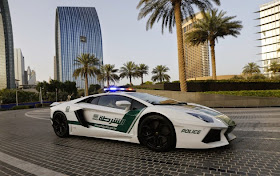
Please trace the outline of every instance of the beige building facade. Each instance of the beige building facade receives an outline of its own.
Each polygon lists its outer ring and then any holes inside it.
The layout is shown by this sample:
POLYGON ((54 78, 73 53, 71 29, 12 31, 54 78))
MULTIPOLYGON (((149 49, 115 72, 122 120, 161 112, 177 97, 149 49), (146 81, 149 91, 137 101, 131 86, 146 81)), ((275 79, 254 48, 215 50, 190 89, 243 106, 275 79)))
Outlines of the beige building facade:
POLYGON ((261 42, 261 53, 263 66, 264 70, 264 74, 269 77, 273 75, 272 72, 269 72, 270 65, 274 62, 280 63, 280 52, 276 51, 280 48, 280 0, 275 0, 268 3, 264 4, 260 6, 260 11, 258 11, 260 15, 259 20, 260 20, 260 24, 259 26, 261 31, 259 33, 261 34, 261 38, 259 39, 261 42))
MULTIPOLYGON (((186 79, 189 79, 199 77, 205 77, 210 76, 209 55, 209 47, 208 42, 201 44, 197 46, 191 46, 187 41, 186 43, 184 38, 184 50, 186 62, 186 79)), ((193 30, 194 22, 195 24, 197 19, 202 19, 203 17, 202 13, 196 13, 194 19, 185 19, 182 26, 184 35, 189 32, 193 30)))

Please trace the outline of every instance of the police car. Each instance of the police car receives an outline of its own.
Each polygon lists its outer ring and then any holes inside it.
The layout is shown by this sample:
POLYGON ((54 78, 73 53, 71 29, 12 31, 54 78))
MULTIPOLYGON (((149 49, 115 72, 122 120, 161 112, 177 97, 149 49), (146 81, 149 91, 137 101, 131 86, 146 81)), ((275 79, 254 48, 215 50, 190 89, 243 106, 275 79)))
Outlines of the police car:
POLYGON ((228 145, 235 137, 232 132, 236 125, 229 117, 215 110, 197 104, 181 102, 167 98, 144 93, 136 92, 129 88, 113 88, 106 89, 107 93, 98 94, 85 97, 63 103, 53 103, 51 109, 51 121, 55 134, 60 137, 67 137, 71 135, 94 137, 142 144, 155 151, 168 151, 177 148, 203 149, 212 148, 228 145))

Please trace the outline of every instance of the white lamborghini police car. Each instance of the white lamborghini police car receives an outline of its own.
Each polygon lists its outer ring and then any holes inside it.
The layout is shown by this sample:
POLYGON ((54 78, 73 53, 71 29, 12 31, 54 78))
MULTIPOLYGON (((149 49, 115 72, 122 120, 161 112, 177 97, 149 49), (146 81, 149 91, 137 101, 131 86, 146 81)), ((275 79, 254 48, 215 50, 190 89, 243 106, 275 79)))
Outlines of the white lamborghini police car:
MULTIPOLYGON (((72 135, 85 136, 123 141, 142 144, 155 151, 168 151, 174 148, 185 148, 200 149, 213 148, 228 145, 235 137, 231 132, 236 126, 235 122, 225 115, 215 110, 197 104, 180 102, 168 98, 152 95, 145 93, 131 92, 112 92, 93 95, 62 103, 53 103, 51 109, 51 121, 55 134, 60 137, 65 137, 72 135)), ((122 91, 129 90, 125 88, 121 88, 122 91)), ((111 90, 117 91, 118 87, 111 90)))

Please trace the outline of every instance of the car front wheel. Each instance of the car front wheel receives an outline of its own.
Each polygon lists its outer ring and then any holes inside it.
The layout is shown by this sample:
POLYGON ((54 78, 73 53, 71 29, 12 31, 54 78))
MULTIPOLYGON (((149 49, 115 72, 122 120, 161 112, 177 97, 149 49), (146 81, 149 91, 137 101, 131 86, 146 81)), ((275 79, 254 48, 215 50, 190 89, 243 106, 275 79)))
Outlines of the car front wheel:
POLYGON ((147 117, 140 123, 138 132, 138 136, 140 143, 145 145, 146 146, 150 149, 158 152, 169 151, 175 148, 176 144, 176 136, 174 128, 172 123, 166 118, 162 116, 158 115, 152 115, 147 117))
POLYGON ((55 113, 55 114, 53 118, 53 128, 56 135, 63 138, 69 136, 69 128, 67 120, 65 116, 62 112, 59 112, 55 113))

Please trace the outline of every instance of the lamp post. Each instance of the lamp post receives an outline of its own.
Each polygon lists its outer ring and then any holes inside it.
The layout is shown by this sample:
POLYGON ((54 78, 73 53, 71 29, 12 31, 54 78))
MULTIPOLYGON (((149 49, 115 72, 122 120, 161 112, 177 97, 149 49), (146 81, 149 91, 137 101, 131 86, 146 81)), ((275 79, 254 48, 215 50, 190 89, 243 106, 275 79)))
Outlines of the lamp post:
POLYGON ((40 89, 39 100, 43 108, 43 102, 42 91, 42 87, 40 87, 40 89))
POLYGON ((15 78, 16 90, 16 106, 18 106, 18 89, 17 91, 18 87, 18 81, 21 81, 16 79, 15 78))
POLYGON ((56 87, 56 103, 58 100, 58 91, 56 87))

